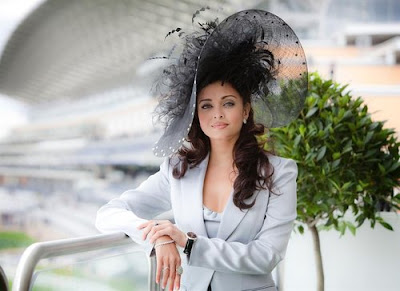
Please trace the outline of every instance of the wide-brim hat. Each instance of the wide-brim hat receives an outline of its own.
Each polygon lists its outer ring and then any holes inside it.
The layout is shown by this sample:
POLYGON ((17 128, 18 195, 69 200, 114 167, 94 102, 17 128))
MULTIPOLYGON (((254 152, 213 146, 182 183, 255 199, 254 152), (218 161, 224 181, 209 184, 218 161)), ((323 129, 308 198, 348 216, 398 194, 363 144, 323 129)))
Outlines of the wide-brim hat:
POLYGON ((253 109, 255 122, 263 124, 266 128, 273 128, 285 126, 297 118, 304 104, 308 87, 308 74, 305 54, 297 36, 287 23, 277 16, 269 12, 261 10, 244 10, 230 16, 218 24, 201 25, 202 32, 197 32, 184 36, 183 50, 176 62, 164 70, 162 80, 163 90, 160 94, 159 103, 155 111, 159 120, 163 122, 165 127, 164 133, 154 146, 153 151, 156 156, 167 156, 177 152, 187 138, 195 115, 198 83, 202 80, 210 68, 209 63, 230 62, 239 63, 244 72, 243 79, 252 78, 251 71, 246 70, 246 66, 253 66, 254 62, 258 62, 258 71, 261 67, 265 74, 255 90, 251 93, 251 105, 253 109), (251 55, 237 56, 238 47, 244 44, 249 44, 253 47, 251 55), (269 51, 268 57, 263 54, 258 54, 258 50, 269 51))

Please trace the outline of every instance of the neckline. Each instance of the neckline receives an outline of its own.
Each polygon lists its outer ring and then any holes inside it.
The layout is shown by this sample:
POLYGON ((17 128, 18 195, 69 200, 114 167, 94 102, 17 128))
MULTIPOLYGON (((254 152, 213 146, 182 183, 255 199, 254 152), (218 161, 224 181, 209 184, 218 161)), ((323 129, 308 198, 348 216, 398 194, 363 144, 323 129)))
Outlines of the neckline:
POLYGON ((215 213, 221 215, 223 215, 221 214, 225 211, 219 212, 212 210, 203 204, 203 208, 209 210, 210 212, 215 213))
POLYGON ((202 207, 207 209, 212 212, 215 213, 222 215, 228 207, 228 203, 229 204, 232 197, 234 191, 233 187, 232 187, 227 201, 222 212, 217 212, 212 210, 204 205, 203 195, 204 187, 204 182, 208 166, 210 156, 210 152, 209 151, 205 158, 202 162, 201 165, 203 168, 202 178, 201 183, 201 201, 202 207))

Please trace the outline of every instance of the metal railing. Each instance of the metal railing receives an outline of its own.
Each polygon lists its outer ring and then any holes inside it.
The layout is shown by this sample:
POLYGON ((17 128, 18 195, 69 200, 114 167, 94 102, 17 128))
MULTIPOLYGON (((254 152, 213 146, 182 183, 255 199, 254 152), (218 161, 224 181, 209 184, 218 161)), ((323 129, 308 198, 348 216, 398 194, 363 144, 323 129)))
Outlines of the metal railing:
MULTIPOLYGON (((15 291, 29 291, 33 282, 35 269, 40 260, 50 258, 67 255, 82 253, 96 250, 107 249, 113 247, 125 246, 131 244, 138 245, 123 233, 117 233, 105 234, 78 238, 66 239, 51 241, 35 243, 28 247, 24 252, 18 264, 12 290, 15 291)), ((149 264, 148 277, 148 286, 150 291, 157 291, 161 290, 160 285, 155 284, 156 268, 156 260, 155 256, 148 257, 149 264)))

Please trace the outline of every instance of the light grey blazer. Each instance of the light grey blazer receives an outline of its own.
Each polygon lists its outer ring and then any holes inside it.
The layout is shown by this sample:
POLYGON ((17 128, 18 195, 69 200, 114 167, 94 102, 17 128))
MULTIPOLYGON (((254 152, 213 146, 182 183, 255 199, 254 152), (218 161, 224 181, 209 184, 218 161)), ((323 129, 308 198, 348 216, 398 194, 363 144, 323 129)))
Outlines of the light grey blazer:
POLYGON ((271 193, 267 190, 256 191, 253 196, 246 200, 247 205, 256 199, 254 207, 242 211, 233 204, 232 193, 224 210, 218 233, 216 238, 208 238, 203 218, 202 199, 203 184, 208 163, 208 157, 198 166, 187 171, 184 177, 180 179, 173 178, 172 173, 174 162, 167 158, 160 167, 160 171, 151 176, 136 189, 125 192, 119 198, 112 200, 98 211, 96 222, 96 226, 101 232, 123 231, 135 241, 143 245, 149 255, 153 247, 149 242, 141 240, 141 231, 137 230, 136 226, 162 213, 172 209, 177 227, 184 232, 192 231, 196 233, 198 238, 194 245, 189 258, 181 252, 183 272, 181 279, 181 290, 200 291, 206 291, 210 283, 213 291, 276 290, 271 274, 275 266, 283 259, 296 215, 296 189, 297 165, 293 160, 269 155, 269 159, 274 168, 273 182, 275 186, 274 191, 277 195, 271 193))

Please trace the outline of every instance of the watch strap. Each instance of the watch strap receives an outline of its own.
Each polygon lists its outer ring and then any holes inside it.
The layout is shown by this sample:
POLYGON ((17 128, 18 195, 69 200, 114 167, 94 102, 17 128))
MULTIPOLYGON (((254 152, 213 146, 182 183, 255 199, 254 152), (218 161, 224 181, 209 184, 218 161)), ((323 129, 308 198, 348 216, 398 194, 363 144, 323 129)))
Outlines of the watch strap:
POLYGON ((184 253, 189 256, 190 256, 192 248, 193 248, 194 243, 197 239, 197 235, 192 232, 190 232, 186 234, 187 238, 188 238, 184 249, 183 252, 184 253))

